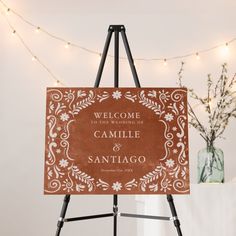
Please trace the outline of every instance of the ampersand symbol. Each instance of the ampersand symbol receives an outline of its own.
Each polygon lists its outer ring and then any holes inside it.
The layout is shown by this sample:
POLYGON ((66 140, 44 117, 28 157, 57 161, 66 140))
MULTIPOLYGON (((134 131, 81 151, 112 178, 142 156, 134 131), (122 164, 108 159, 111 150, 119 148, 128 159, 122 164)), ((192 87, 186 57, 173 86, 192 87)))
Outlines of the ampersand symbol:
POLYGON ((119 143, 115 143, 113 147, 113 151, 116 152, 118 152, 120 149, 122 145, 119 143))

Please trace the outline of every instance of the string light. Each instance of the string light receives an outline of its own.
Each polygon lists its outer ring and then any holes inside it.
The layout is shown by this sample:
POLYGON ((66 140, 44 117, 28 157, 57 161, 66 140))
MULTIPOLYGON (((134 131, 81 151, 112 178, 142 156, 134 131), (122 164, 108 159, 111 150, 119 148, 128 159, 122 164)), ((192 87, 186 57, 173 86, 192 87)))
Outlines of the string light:
MULTIPOLYGON (((67 50, 70 46, 76 47, 80 49, 85 50, 86 52, 98 55, 99 59, 101 59, 102 55, 101 53, 90 49, 68 41, 60 37, 56 36, 44 29, 34 24, 27 20, 21 15, 12 9, 11 9, 1 0, 0 1, 6 10, 6 14, 1 13, 6 19, 7 22, 9 26, 12 30, 12 35, 17 35, 19 39, 23 45, 31 55, 32 57, 32 61, 38 61, 41 66, 46 70, 47 70, 50 75, 51 75, 55 82, 54 84, 55 86, 64 85, 44 63, 38 58, 35 55, 19 34, 11 24, 8 19, 6 15, 9 15, 10 12, 14 14, 23 21, 34 28, 36 33, 40 32, 40 31, 57 40, 64 42, 64 46, 67 50)), ((208 52, 214 50, 218 48, 223 48, 224 54, 227 54, 229 51, 229 44, 230 44, 236 41, 236 38, 232 38, 231 40, 226 43, 214 46, 203 50, 199 50, 196 54, 196 52, 178 56, 174 56, 166 58, 134 58, 135 63, 136 62, 141 61, 158 61, 163 62, 163 66, 167 66, 167 61, 172 60, 183 59, 195 55, 197 60, 201 59, 200 58, 199 54, 207 53, 208 52)), ((126 57, 120 57, 120 59, 128 60, 127 59, 126 57)), ((114 56, 108 54, 109 58, 114 56)))
POLYGON ((221 54, 223 57, 227 57, 229 54, 229 44, 227 41, 221 48, 221 54))
POLYGON ((196 59, 199 60, 200 60, 200 56, 198 52, 196 54, 196 59))
POLYGON ((229 44, 227 42, 225 45, 225 50, 228 51, 229 51, 229 44))
POLYGON ((137 69, 139 66, 139 65, 138 61, 134 60, 133 61, 134 65, 137 69))
POLYGON ((36 61, 37 59, 36 55, 35 57, 34 55, 32 58, 32 61, 36 61))
POLYGON ((71 44, 69 43, 71 42, 67 42, 64 47, 67 49, 69 48, 71 44))
POLYGON ((56 82, 55 80, 54 86, 57 87, 60 85, 60 81, 58 79, 56 82))
POLYGON ((9 15, 11 10, 12 9, 8 8, 6 10, 6 14, 9 15))
POLYGON ((37 61, 51 76, 55 82, 57 86, 60 85, 64 85, 62 86, 66 85, 60 81, 48 67, 44 64, 42 60, 41 60, 37 57, 35 55, 28 45, 26 43, 21 35, 17 32, 13 26, 9 21, 6 15, 1 12, 1 14, 4 18, 6 21, 8 25, 11 29, 13 34, 16 35, 24 47, 28 52, 31 56, 32 61, 37 61))
POLYGON ((40 27, 38 26, 35 30, 36 33, 39 33, 40 31, 40 27))
MULTIPOLYGON (((166 59, 166 60, 170 61, 171 60, 179 60, 187 58, 195 55, 196 57, 196 51, 191 53, 181 55, 173 56, 166 58, 134 58, 134 60, 139 61, 159 61, 161 62, 166 59)), ((10 10, 8 10, 8 11, 15 15, 24 22, 29 25, 35 28, 37 28, 38 26, 28 20, 23 16, 11 8, 11 10, 8 6, 3 0, 0 0, 0 1, 5 8, 10 10)), ((71 42, 67 40, 53 34, 39 26, 40 31, 46 34, 50 37, 65 43, 69 42, 71 42)), ((100 52, 93 50, 90 49, 75 43, 71 43, 70 45, 74 47, 78 48, 92 54, 96 54, 96 55, 100 54, 100 52)), ((222 44, 220 44, 206 49, 200 50, 198 50, 198 53, 201 54, 209 52, 218 48, 221 48, 222 46, 222 44)), ((236 41, 236 38, 233 38, 225 44, 223 44, 223 45, 227 45, 226 48, 232 43, 236 41)), ((127 58, 125 57, 120 57, 120 59, 127 60, 127 58)), ((113 55, 110 55, 108 54, 109 57, 113 57, 113 55)), ((197 57, 197 59, 200 59, 200 57, 197 57)), ((226 49, 227 52, 228 49, 226 49)))
POLYGON ((167 59, 164 59, 164 61, 163 65, 166 66, 167 66, 167 59))

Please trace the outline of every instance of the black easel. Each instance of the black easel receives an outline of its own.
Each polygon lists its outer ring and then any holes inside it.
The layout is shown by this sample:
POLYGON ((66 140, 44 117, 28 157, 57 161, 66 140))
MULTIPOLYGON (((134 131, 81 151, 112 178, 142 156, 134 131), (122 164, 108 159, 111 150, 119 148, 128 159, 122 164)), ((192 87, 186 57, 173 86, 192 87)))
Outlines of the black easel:
MULTIPOLYGON (((172 220, 177 230, 178 236, 183 236, 180 228, 180 222, 178 218, 173 199, 172 195, 167 195, 167 200, 169 204, 172 216, 172 217, 155 216, 124 213, 118 213, 118 195, 113 195, 113 213, 110 213, 95 215, 86 216, 70 218, 65 218, 66 213, 67 209, 70 199, 70 195, 65 195, 63 204, 57 226, 56 236, 59 236, 62 228, 65 222, 77 221, 84 220, 99 218, 109 217, 113 217, 114 221, 113 230, 113 236, 117 236, 117 216, 126 217, 139 218, 148 219, 163 220, 168 221, 172 220)), ((124 25, 110 25, 108 30, 108 34, 106 40, 99 67, 94 87, 96 88, 99 87, 100 82, 104 66, 112 35, 114 32, 114 87, 119 87, 119 34, 121 34, 125 48, 127 56, 134 80, 135 86, 139 88, 141 87, 139 81, 138 77, 132 56, 130 49, 125 31, 124 25)))

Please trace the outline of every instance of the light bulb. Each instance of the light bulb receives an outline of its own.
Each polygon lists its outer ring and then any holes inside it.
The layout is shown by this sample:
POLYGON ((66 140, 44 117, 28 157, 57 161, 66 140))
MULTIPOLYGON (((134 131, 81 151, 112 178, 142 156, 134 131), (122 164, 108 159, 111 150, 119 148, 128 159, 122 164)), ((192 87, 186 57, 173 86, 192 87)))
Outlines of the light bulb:
POLYGON ((167 66, 167 59, 164 59, 164 61, 163 65, 166 66, 167 66))
POLYGON ((7 8, 6 11, 6 15, 9 15, 11 10, 9 9, 11 8, 7 8))
POLYGON ((229 55, 229 47, 228 43, 224 43, 226 44, 222 46, 221 49, 221 55, 225 57, 229 55))
POLYGON ((99 53, 98 54, 97 60, 100 62, 101 61, 102 55, 103 54, 99 53))
POLYGON ((225 50, 228 51, 229 51, 229 46, 227 42, 225 45, 225 50))
POLYGON ((196 59, 199 60, 200 60, 200 56, 198 52, 196 54, 196 59))
POLYGON ((65 48, 68 49, 70 46, 70 42, 68 42, 65 44, 65 48))
POLYGON ((13 30, 12 33, 13 36, 16 35, 16 30, 13 30))
POLYGON ((55 87, 58 87, 60 83, 60 81, 58 79, 54 84, 55 87))
POLYGON ((32 61, 36 61, 37 59, 36 55, 35 57, 34 55, 32 58, 32 61))
POLYGON ((36 33, 39 33, 40 31, 40 27, 37 27, 35 30, 36 33))

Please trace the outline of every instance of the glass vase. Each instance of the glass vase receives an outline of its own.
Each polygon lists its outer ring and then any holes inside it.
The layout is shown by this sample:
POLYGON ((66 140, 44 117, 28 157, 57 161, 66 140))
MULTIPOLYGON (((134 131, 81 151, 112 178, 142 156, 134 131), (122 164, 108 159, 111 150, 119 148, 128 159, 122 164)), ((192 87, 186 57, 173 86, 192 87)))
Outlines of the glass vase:
POLYGON ((198 152, 198 183, 224 183, 224 155, 222 150, 213 146, 207 146, 206 148, 202 149, 198 152))

